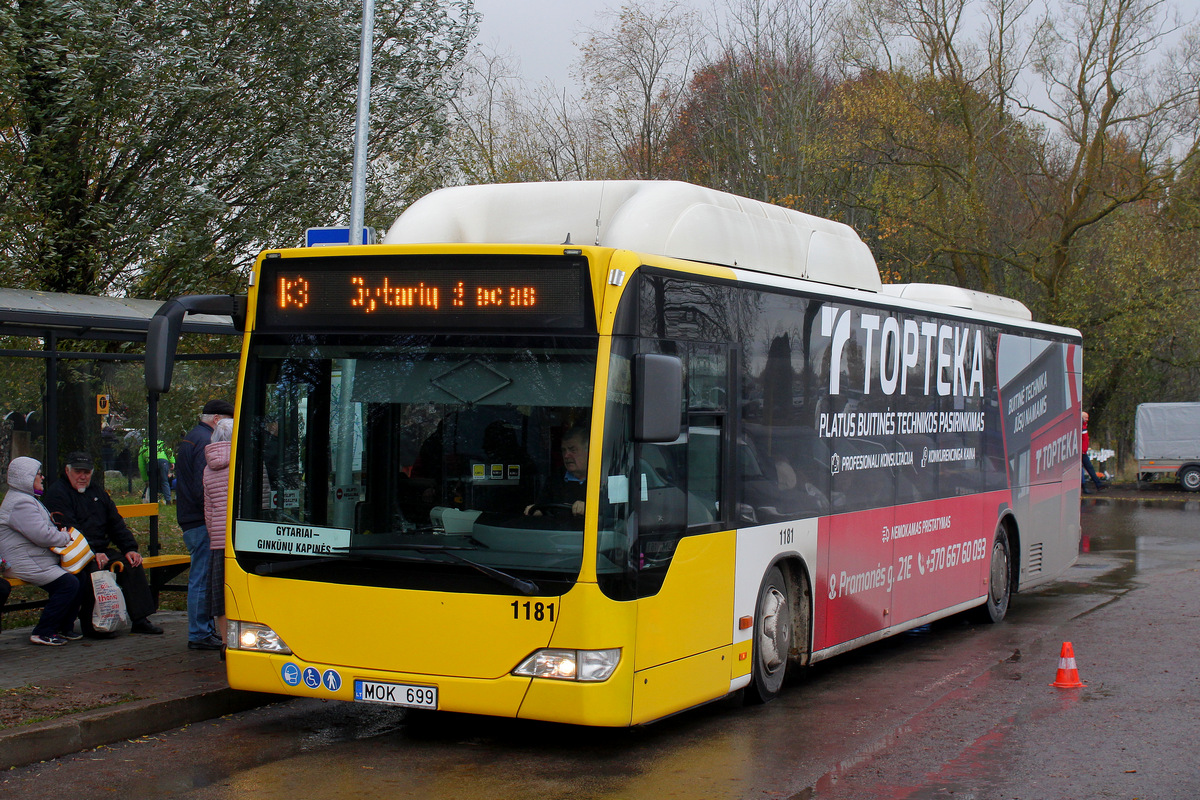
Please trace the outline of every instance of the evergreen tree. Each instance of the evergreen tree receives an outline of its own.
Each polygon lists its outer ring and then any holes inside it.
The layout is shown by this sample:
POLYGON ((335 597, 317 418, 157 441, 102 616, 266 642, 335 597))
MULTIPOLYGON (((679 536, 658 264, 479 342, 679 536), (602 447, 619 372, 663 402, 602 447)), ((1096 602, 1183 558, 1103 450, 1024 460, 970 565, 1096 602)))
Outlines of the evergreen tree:
MULTIPOLYGON (((5 0, 0 13, 0 283, 59 292, 151 296, 233 289, 244 284, 245 269, 262 248, 296 245, 308 226, 346 224, 362 5, 342 0, 229 0, 210 4, 179 0, 5 0)), ((433 154, 445 133, 445 111, 458 83, 458 67, 476 27, 471 0, 376 0, 368 222, 385 226, 406 201, 440 182, 433 154)))

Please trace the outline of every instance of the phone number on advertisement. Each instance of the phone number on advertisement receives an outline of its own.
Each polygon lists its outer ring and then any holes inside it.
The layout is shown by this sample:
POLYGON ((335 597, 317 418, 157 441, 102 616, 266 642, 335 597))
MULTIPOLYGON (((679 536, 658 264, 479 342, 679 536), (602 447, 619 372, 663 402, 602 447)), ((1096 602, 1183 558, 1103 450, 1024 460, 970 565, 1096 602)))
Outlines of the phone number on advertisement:
POLYGON ((953 567, 959 564, 965 564, 984 559, 988 551, 986 538, 931 549, 928 553, 918 553, 916 557, 917 567, 921 574, 930 573, 953 567))

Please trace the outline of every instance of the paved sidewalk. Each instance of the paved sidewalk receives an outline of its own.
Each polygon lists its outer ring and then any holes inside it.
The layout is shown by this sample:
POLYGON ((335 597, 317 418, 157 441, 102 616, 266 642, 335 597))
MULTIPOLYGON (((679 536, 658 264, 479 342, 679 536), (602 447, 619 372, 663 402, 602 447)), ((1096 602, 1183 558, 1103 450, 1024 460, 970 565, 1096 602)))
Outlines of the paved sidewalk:
POLYGON ((227 686, 223 662, 218 652, 188 650, 186 613, 160 611, 151 618, 165 630, 163 635, 123 635, 111 640, 80 640, 61 647, 36 646, 29 643, 31 628, 6 629, 0 633, 0 691, 25 688, 32 694, 61 694, 79 699, 80 687, 94 688, 96 701, 114 703, 105 707, 70 714, 41 722, 0 729, 0 769, 52 758, 125 739, 138 737, 280 700, 280 696, 237 691, 227 686))

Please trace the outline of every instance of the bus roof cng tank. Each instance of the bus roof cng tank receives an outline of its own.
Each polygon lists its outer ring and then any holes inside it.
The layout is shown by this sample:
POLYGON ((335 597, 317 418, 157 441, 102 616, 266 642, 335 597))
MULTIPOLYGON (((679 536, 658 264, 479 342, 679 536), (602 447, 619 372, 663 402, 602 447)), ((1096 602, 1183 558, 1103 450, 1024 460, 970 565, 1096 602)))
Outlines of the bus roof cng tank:
POLYGON ((998 295, 949 285, 920 283, 889 284, 882 287, 882 293, 895 297, 957 308, 969 309, 978 312, 1030 321, 1032 317, 1030 310, 1022 303, 1016 300, 998 295))
POLYGON ((476 185, 444 188, 418 199, 395 221, 384 239, 384 244, 453 243, 595 245, 716 264, 878 293, 882 283, 871 251, 850 226, 782 207, 678 181, 573 181, 476 185))

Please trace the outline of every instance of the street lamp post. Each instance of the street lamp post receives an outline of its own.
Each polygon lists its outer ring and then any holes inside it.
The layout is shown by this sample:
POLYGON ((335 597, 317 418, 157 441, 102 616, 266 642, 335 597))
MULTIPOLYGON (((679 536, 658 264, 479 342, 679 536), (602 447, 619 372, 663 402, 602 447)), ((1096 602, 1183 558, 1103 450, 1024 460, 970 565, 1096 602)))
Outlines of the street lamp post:
POLYGON ((363 0, 363 15, 354 143, 354 151, 348 244, 358 244, 364 224, 365 188, 368 134, 369 130, 369 99, 371 80, 373 41, 374 0, 363 0))
MULTIPOLYGON (((364 226, 364 217, 367 144, 369 125, 369 100, 373 43, 374 0, 364 0, 355 131, 351 205, 347 244, 359 244, 364 226)), ((351 401, 354 378, 354 361, 346 360, 341 363, 341 375, 339 413, 339 443, 336 466, 336 480, 339 487, 349 487, 353 481, 354 425, 353 405, 351 401)), ((354 500, 350 499, 335 504, 335 519, 340 526, 350 528, 353 524, 354 500)))

